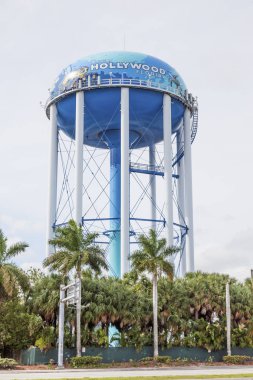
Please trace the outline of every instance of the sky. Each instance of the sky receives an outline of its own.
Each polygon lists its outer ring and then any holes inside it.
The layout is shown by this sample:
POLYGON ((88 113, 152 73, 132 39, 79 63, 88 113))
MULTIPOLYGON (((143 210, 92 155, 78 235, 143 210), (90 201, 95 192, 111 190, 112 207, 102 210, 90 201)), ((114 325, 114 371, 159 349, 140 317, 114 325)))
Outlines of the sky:
POLYGON ((0 85, 0 106, 1 112, 0 133, 0 226, 11 243, 18 241, 27 241, 31 247, 15 261, 25 269, 32 265, 39 266, 45 255, 50 126, 42 106, 48 97, 48 89, 61 70, 70 63, 84 56, 102 51, 125 50, 147 53, 166 61, 178 71, 193 94, 198 96, 199 106, 199 127, 197 136, 192 147, 195 247, 196 270, 227 273, 241 280, 250 276, 250 270, 253 266, 253 205, 252 201, 253 187, 251 164, 253 132, 252 114, 253 82, 253 0, 144 0, 135 1, 109 0, 105 1, 65 0, 0 0, 0 68, 2 75, 0 85))

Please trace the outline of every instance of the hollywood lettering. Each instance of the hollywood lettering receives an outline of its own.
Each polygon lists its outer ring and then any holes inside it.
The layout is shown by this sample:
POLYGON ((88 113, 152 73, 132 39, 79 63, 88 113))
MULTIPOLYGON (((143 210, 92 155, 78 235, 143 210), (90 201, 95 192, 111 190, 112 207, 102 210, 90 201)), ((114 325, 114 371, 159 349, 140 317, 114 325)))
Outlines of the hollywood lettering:
POLYGON ((90 69, 91 71, 95 71, 101 69, 101 70, 110 69, 126 69, 130 68, 138 70, 151 71, 155 73, 159 73, 162 75, 166 74, 165 73, 165 69, 159 68, 155 66, 151 66, 146 64, 138 63, 125 62, 121 62, 111 63, 113 62, 108 63, 104 62, 105 63, 97 63, 91 64, 90 69))

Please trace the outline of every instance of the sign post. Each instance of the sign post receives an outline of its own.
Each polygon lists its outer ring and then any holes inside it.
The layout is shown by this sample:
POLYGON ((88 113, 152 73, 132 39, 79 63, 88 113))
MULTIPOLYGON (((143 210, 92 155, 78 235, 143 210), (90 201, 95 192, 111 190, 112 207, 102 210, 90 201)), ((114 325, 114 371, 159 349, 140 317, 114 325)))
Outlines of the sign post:
POLYGON ((57 368, 60 369, 64 369, 63 357, 64 343, 64 314, 65 304, 66 302, 69 306, 70 304, 75 305, 79 300, 81 296, 81 287, 78 280, 76 281, 71 283, 66 286, 62 285, 60 287, 60 293, 59 316, 59 322, 58 327, 59 331, 58 336, 59 336, 58 341, 58 364, 57 368), (67 292, 67 297, 66 294, 66 290, 67 292))

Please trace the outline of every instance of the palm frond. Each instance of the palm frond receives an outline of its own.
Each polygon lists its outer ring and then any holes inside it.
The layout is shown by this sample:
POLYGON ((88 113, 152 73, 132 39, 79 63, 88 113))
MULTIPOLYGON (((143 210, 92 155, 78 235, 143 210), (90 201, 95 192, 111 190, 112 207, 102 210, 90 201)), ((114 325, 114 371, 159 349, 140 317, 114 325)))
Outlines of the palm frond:
POLYGON ((6 254, 6 258, 12 258, 19 254, 20 253, 24 252, 27 247, 28 249, 29 245, 25 242, 19 242, 12 245, 7 249, 6 254))

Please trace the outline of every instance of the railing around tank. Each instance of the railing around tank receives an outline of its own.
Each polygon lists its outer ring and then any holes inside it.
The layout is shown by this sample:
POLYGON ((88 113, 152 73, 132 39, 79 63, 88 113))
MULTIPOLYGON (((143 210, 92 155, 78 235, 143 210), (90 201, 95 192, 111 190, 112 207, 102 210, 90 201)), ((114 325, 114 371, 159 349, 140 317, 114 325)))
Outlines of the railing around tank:
POLYGON ((84 78, 78 78, 72 83, 71 87, 61 85, 58 91, 51 92, 50 96, 46 104, 46 109, 50 105, 52 101, 65 96, 70 93, 75 92, 79 90, 86 89, 93 89, 103 87, 119 87, 124 86, 141 88, 150 89, 166 92, 173 95, 185 104, 191 108, 193 107, 196 100, 192 95, 193 94, 188 94, 187 90, 184 90, 180 87, 175 87, 161 83, 157 83, 151 80, 134 79, 124 78, 107 78, 103 79, 98 74, 94 77, 88 76, 84 78))
MULTIPOLYGON (((104 87, 119 87, 123 86, 132 87, 154 89, 158 91, 163 91, 172 94, 186 105, 191 109, 192 118, 191 135, 191 142, 193 142, 197 133, 198 125, 198 106, 197 99, 192 96, 192 94, 188 93, 187 90, 183 91, 180 87, 176 88, 171 86, 167 86, 161 83, 156 83, 150 80, 131 79, 125 78, 109 78, 101 79, 101 76, 97 75, 93 76, 88 75, 87 77, 83 78, 77 78, 70 88, 64 87, 60 88, 60 90, 56 92, 52 92, 45 106, 46 110, 47 116, 50 117, 49 113, 49 107, 52 102, 65 96, 72 93, 85 89, 92 89, 104 87)), ((173 158, 173 166, 183 157, 184 153, 184 147, 182 147, 173 158)))

